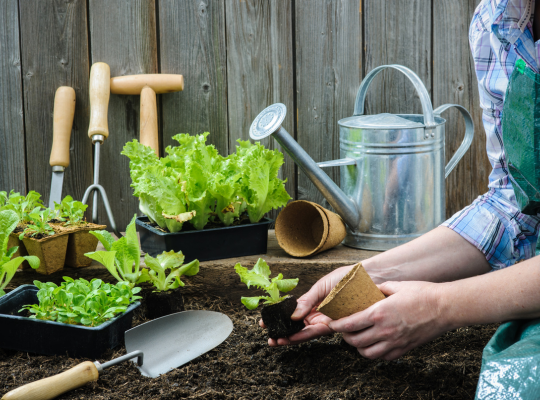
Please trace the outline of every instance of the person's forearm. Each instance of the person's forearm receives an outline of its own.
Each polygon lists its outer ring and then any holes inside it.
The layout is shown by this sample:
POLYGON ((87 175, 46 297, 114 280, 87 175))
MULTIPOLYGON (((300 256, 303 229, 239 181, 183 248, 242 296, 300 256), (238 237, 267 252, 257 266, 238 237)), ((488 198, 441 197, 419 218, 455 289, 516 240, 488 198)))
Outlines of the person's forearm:
POLYGON ((536 318, 540 316, 540 257, 536 257, 522 263, 484 275, 453 282, 444 283, 439 285, 434 296, 438 297, 438 307, 440 316, 447 324, 449 329, 476 324, 492 323, 518 319, 536 318))
POLYGON ((436 282, 447 282, 479 275, 488 272, 490 268, 482 252, 468 242, 455 232, 445 227, 439 227, 415 240, 366 260, 362 264, 376 284, 388 281, 409 281, 414 280, 436 282))

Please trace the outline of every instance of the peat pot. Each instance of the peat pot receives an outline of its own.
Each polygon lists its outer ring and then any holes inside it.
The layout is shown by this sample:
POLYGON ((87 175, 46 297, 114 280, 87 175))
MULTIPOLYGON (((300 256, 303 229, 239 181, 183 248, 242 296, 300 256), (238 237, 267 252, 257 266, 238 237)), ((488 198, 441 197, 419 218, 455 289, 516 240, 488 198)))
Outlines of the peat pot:
POLYGON ((261 140, 271 134, 314 184, 347 225, 347 235, 342 243, 351 247, 370 250, 388 250, 418 237, 436 227, 445 220, 445 179, 468 149, 473 139, 474 127, 470 114, 460 105, 446 104, 433 110, 427 90, 418 76, 408 68, 398 65, 385 65, 373 69, 362 82, 357 94, 353 116, 338 121, 340 137, 340 160, 316 163, 281 126, 286 114, 286 106, 280 103, 269 106, 258 115, 251 125, 250 135, 253 140, 261 140), (392 114, 364 115, 364 103, 368 87, 377 74, 388 67, 401 72, 412 82, 421 101, 423 114, 392 114), (445 167, 445 120, 439 115, 450 107, 458 108, 464 118, 466 128, 464 141, 445 167), (321 168, 340 167, 340 186, 336 185, 321 168))
POLYGON ((131 328, 133 312, 141 303, 137 302, 130 305, 126 311, 96 327, 89 327, 35 319, 25 317, 17 312, 25 305, 38 304, 37 296, 38 288, 33 285, 22 285, 0 298, 0 348, 49 355, 67 355, 75 357, 99 358, 104 351, 114 348, 123 343, 124 332, 131 328))

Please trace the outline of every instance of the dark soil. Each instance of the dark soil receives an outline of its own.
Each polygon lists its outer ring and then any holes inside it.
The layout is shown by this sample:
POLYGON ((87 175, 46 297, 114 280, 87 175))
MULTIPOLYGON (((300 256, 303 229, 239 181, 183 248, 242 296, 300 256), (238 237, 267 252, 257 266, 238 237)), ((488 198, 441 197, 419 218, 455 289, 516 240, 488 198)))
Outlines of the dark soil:
POLYGON ((288 337, 301 330, 305 327, 303 321, 294 321, 290 319, 297 306, 297 298, 293 295, 288 295, 280 302, 275 304, 263 306, 261 310, 261 316, 268 330, 268 337, 275 339, 283 337, 288 337))
POLYGON ((174 313, 184 311, 184 306, 182 292, 182 288, 179 288, 161 292, 154 292, 154 286, 146 288, 140 293, 142 295, 143 299, 142 305, 148 319, 154 319, 174 313))
MULTIPOLYGON (((206 309, 224 312, 233 320, 235 328, 232 334, 222 345, 185 365, 155 379, 142 377, 132 362, 127 362, 104 371, 99 380, 63 395, 59 399, 243 399, 247 400, 286 399, 314 400, 321 399, 473 399, 481 362, 482 349, 496 330, 496 325, 468 327, 449 332, 438 339, 412 351, 400 359, 392 362, 364 359, 337 334, 293 347, 271 348, 267 346, 266 332, 258 326, 259 312, 246 310, 214 298, 186 299, 186 309, 206 309)), ((58 356, 44 356, 0 350, 0 395, 21 385, 62 372, 85 360, 58 356)), ((99 361, 106 361, 126 353, 123 347, 103 355, 99 361)), ((144 318, 138 316, 134 324, 144 323, 144 318)), ((190 338, 177 338, 188 343, 190 338)))

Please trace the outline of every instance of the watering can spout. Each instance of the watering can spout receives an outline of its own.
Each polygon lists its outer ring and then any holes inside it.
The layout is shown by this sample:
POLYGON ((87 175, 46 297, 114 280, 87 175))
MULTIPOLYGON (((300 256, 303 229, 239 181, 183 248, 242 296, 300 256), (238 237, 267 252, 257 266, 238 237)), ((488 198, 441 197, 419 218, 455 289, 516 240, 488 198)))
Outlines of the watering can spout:
POLYGON ((280 103, 276 103, 263 110, 255 119, 250 128, 250 137, 254 140, 260 140, 271 135, 281 146, 307 176, 349 227, 353 232, 360 223, 360 213, 354 201, 345 195, 345 194, 338 186, 303 149, 281 125, 286 115, 286 106, 280 103))

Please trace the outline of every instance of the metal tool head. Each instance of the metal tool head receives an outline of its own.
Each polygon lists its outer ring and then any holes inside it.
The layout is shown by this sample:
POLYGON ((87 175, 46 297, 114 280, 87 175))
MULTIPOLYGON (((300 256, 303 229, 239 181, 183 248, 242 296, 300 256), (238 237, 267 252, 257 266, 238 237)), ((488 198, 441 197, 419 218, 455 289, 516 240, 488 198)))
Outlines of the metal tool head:
POLYGON ((279 129, 286 115, 286 106, 281 103, 276 103, 266 108, 256 117, 251 126, 249 131, 250 137, 254 140, 260 140, 270 135, 279 129))
POLYGON ((221 313, 209 311, 193 310, 168 315, 140 325, 125 332, 125 341, 126 351, 130 353, 136 350, 141 350, 144 354, 144 364, 138 367, 142 375, 154 378, 186 363, 216 347, 228 338, 233 329, 233 324, 229 317, 221 313))
POLYGON ((65 168, 61 166, 55 166, 53 168, 51 184, 51 190, 49 198, 49 208, 54 209, 55 207, 55 203, 61 203, 62 195, 62 188, 63 184, 64 172, 65 168))

